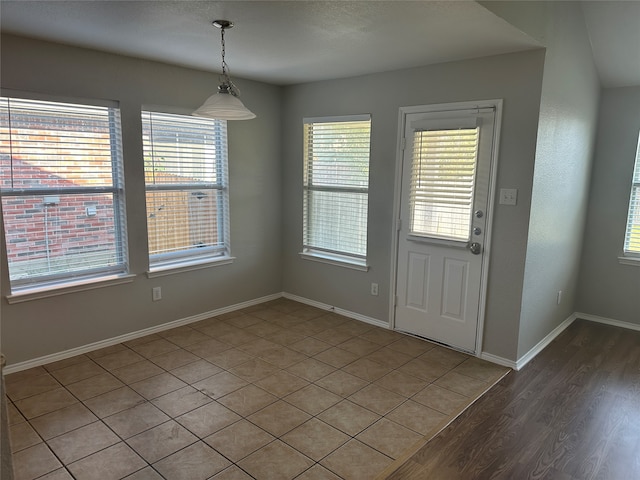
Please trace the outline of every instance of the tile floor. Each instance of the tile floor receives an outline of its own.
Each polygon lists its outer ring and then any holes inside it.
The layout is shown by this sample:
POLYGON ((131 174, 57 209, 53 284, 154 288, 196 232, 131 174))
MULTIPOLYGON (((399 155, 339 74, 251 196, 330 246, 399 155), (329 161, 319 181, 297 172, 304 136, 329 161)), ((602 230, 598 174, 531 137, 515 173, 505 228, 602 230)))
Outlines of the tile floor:
POLYGON ((506 369, 433 344, 282 298, 277 300, 6 376, 16 480, 114 479, 145 480, 335 479, 369 480, 376 477, 409 448, 435 431, 505 374, 506 369))

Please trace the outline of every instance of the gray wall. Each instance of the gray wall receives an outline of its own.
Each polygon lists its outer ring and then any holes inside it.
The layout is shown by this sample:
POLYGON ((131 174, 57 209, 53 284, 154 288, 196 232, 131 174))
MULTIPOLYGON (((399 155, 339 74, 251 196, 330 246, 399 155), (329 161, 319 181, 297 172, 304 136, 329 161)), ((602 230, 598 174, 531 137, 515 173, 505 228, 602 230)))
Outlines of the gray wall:
POLYGON ((529 211, 544 56, 544 50, 531 51, 354 78, 293 86, 285 89, 283 116, 283 227, 284 291, 318 301, 386 322, 389 322, 389 302, 392 283, 391 277, 394 183, 399 106, 407 106, 503 98, 504 104, 497 187, 519 188, 520 200, 517 207, 496 205, 494 222, 493 253, 490 265, 484 346, 486 352, 509 359, 516 358, 529 211), (302 119, 306 117, 369 113, 372 117, 369 205, 368 258, 371 269, 365 272, 304 260, 298 255, 302 247, 302 119), (369 295, 371 282, 379 283, 379 297, 369 295))
POLYGON ((530 221, 518 355, 524 355, 548 334, 574 312, 589 191, 589 185, 597 119, 598 102, 600 86, 580 5, 574 2, 551 5, 546 37, 547 54, 545 64, 530 221), (556 304, 559 290, 563 291, 561 304, 556 304))
POLYGON ((576 311, 634 324, 640 326, 640 270, 639 266, 621 265, 618 260, 622 253, 634 162, 640 129, 640 86, 627 88, 603 89, 601 98, 598 131, 590 194, 589 213, 584 238, 584 246, 581 265, 579 289, 576 305, 576 311))
MULTIPOLYGON (((2 349, 11 364, 66 350, 275 293, 281 292, 281 196, 280 157, 281 88, 260 83, 238 80, 245 102, 258 116, 256 120, 228 123, 229 149, 231 234, 232 255, 237 257, 233 264, 149 279, 144 275, 147 267, 146 222, 140 116, 141 105, 148 104, 195 108, 217 88, 217 74, 6 35, 1 38, 1 86, 5 88, 64 96, 118 100, 121 107, 131 273, 137 274, 133 283, 9 305, 2 299, 2 349), (151 303, 152 286, 162 286, 163 300, 151 303)), ((2 295, 8 294, 8 274, 5 267, 2 272, 2 295)))
POLYGON ((578 2, 482 2, 483 5, 540 41, 546 48, 546 53, 532 196, 517 357, 523 356, 574 312, 589 191, 589 183, 597 119, 599 80, 594 64, 582 10, 578 2), (557 305, 558 290, 563 291, 561 304, 557 305))

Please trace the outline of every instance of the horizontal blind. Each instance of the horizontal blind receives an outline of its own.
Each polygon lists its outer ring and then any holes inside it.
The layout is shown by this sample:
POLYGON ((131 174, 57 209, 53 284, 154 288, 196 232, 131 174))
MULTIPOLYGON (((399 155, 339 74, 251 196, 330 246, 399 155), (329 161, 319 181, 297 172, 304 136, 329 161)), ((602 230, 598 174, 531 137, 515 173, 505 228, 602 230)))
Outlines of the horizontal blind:
POLYGON ((75 277, 126 271, 126 237, 124 229, 123 180, 120 116, 118 108, 2 97, 0 101, 0 182, 10 275, 12 287, 51 281, 64 281, 75 277))
POLYGON ((410 184, 409 200, 411 225, 410 230, 412 234, 431 237, 461 241, 468 241, 470 237, 471 216, 473 205, 473 200, 476 164, 478 151, 478 128, 460 129, 432 130, 414 132, 413 145, 413 155, 410 184))
POLYGON ((226 121, 148 111, 143 111, 142 115, 149 252, 152 264, 177 258, 184 259, 194 256, 209 255, 221 255, 229 252, 228 200, 227 185, 227 136, 226 121))
POLYGON ((639 139, 635 162, 628 216, 625 238, 624 249, 625 254, 640 255, 640 137, 639 139))
POLYGON ((346 121, 306 121, 304 131, 304 195, 303 246, 306 251, 313 250, 329 253, 351 256, 362 259, 366 257, 367 242, 368 192, 370 143, 370 119, 367 115, 366 119, 350 119, 346 121))
POLYGON ((2 140, 3 190, 17 191, 56 187, 62 188, 105 187, 121 186, 123 182, 121 168, 117 162, 113 162, 113 156, 121 151, 121 140, 119 110, 113 108, 19 99, 1 98, 0 119, 2 127, 2 140))

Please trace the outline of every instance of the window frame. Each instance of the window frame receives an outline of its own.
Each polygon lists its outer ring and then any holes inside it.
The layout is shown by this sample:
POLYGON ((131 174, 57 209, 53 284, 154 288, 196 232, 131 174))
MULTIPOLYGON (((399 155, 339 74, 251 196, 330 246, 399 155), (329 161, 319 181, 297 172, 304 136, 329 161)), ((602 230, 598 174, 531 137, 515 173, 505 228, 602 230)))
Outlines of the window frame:
POLYGON ((637 249, 632 249, 630 244, 632 235, 632 230, 636 230, 640 233, 640 220, 636 221, 636 219, 640 219, 640 132, 639 132, 633 171, 632 171, 628 210, 625 225, 625 229, 623 245, 623 254, 619 259, 620 263, 631 265, 636 265, 640 266, 640 241, 637 249))
MULTIPOLYGON (((228 134, 226 121, 195 117, 185 110, 171 107, 151 105, 143 105, 141 111, 142 134, 141 139, 145 164, 145 197, 150 192, 166 192, 189 191, 193 192, 205 189, 216 191, 216 206, 222 206, 217 213, 218 234, 222 236, 222 243, 216 246, 201 248, 197 247, 166 253, 151 253, 150 248, 149 223, 149 211, 147 211, 147 242, 149 267, 147 273, 148 278, 232 263, 235 258, 231 254, 229 208, 228 134), (224 141, 220 144, 215 144, 215 159, 212 166, 221 180, 217 182, 200 182, 169 184, 147 182, 147 148, 153 149, 153 144, 147 144, 145 130, 145 114, 150 121, 155 114, 167 119, 171 116, 188 117, 189 121, 205 123, 214 123, 217 135, 222 134, 224 141)), ((145 201, 146 210, 149 208, 148 201, 145 201)))
MULTIPOLYGON (((10 293, 6 297, 9 303, 17 303, 36 298, 42 298, 69 292, 98 288, 99 286, 133 282, 133 276, 129 272, 129 262, 123 148, 121 114, 119 102, 107 100, 70 97, 60 97, 6 89, 1 89, 0 94, 2 101, 7 101, 8 129, 12 129, 11 102, 37 102, 41 104, 49 104, 50 112, 55 113, 58 107, 61 113, 64 107, 93 108, 106 110, 108 124, 111 165, 111 185, 91 186, 24 188, 0 188, 0 199, 11 198, 24 198, 41 196, 59 197, 63 195, 96 195, 111 194, 113 210, 113 234, 116 241, 115 255, 117 260, 113 265, 81 269, 56 274, 36 275, 15 279, 11 279, 11 268, 8 272, 10 293)), ((9 266, 9 256, 5 216, 7 215, 3 208, 1 224, 5 255, 9 266)), ((11 151, 14 140, 10 131, 6 135, 11 151)), ((13 164, 13 153, 9 152, 9 163, 13 164)))
POLYGON ((372 118, 371 114, 358 114, 354 115, 313 117, 303 118, 303 138, 307 139, 309 125, 317 124, 338 123, 369 122, 369 136, 367 166, 368 170, 366 187, 351 187, 335 185, 314 186, 310 181, 309 175, 310 167, 308 163, 311 159, 306 142, 303 146, 303 214, 302 249, 299 254, 303 259, 315 261, 362 271, 368 271, 368 229, 369 195, 371 149, 371 138, 372 118), (308 232, 313 216, 309 199, 310 192, 320 192, 343 193, 347 194, 358 193, 365 195, 366 211, 364 241, 365 246, 363 253, 356 254, 344 251, 329 249, 310 244, 308 240, 308 232))

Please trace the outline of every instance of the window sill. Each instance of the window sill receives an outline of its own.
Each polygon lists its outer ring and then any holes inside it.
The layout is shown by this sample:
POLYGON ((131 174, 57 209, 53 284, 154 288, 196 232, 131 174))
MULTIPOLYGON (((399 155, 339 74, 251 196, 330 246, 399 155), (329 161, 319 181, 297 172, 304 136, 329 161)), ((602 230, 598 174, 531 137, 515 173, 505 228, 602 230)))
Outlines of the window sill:
POLYGON ((118 275, 112 275, 89 278, 74 281, 70 281, 54 285, 24 288, 7 296, 6 299, 9 304, 14 304, 51 297, 63 295, 77 292, 91 290, 110 286, 130 283, 134 281, 136 275, 130 274, 122 274, 118 275))
POLYGON ((147 273, 147 278, 153 278, 180 273, 218 266, 230 264, 235 260, 235 257, 223 256, 222 257, 208 258, 184 261, 177 261, 169 263, 160 264, 151 268, 147 273))
POLYGON ((369 267, 364 260, 359 260, 343 256, 314 252, 300 252, 300 255, 303 259, 337 266, 362 271, 368 271, 369 267))
POLYGON ((640 257, 622 256, 623 257, 618 257, 618 260, 620 264, 627 265, 636 266, 640 267, 640 257))

